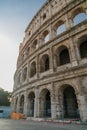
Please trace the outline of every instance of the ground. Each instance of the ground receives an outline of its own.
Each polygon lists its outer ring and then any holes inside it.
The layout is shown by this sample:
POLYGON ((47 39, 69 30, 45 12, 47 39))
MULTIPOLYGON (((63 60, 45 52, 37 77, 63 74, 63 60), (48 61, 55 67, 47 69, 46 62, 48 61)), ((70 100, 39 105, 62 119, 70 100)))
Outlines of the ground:
POLYGON ((0 130, 87 130, 87 125, 83 125, 71 124, 62 124, 56 123, 42 122, 35 122, 27 120, 12 120, 6 119, 8 120, 4 119, 0 119, 0 130))

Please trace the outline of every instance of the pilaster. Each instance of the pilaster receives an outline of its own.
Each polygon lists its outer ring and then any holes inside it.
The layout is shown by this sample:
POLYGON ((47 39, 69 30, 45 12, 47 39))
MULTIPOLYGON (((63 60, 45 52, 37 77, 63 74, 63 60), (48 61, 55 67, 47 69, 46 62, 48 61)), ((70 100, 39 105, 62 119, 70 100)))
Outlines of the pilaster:
POLYGON ((54 60, 53 57, 54 59, 53 54, 53 50, 51 46, 50 51, 50 56, 49 54, 50 63, 50 69, 53 71, 54 70, 53 61, 54 60))
POLYGON ((24 112, 23 112, 26 118, 27 114, 27 108, 28 102, 27 93, 27 89, 24 94, 24 112))
POLYGON ((71 16, 70 15, 72 14, 67 13, 65 16, 66 21, 65 24, 67 30, 71 28, 71 26, 72 28, 74 24, 72 18, 71 20, 71 16))
POLYGON ((73 40, 73 38, 71 38, 69 39, 70 45, 70 57, 72 64, 72 66, 77 66, 78 62, 77 61, 76 49, 75 51, 76 47, 75 49, 75 44, 73 40))
POLYGON ((17 107, 16 112, 18 112, 19 114, 20 110, 20 94, 18 97, 17 107))
POLYGON ((56 119, 56 108, 55 95, 55 87, 53 83, 51 83, 51 88, 52 86, 51 91, 51 115, 52 119, 56 119))
POLYGON ((39 63, 39 55, 37 55, 36 60, 36 69, 37 73, 36 71, 37 77, 38 79, 39 77, 40 72, 39 63))
POLYGON ((35 95, 34 108, 34 116, 35 118, 39 116, 38 113, 39 108, 37 107, 39 106, 38 103, 39 105, 38 98, 38 88, 35 88, 35 95))

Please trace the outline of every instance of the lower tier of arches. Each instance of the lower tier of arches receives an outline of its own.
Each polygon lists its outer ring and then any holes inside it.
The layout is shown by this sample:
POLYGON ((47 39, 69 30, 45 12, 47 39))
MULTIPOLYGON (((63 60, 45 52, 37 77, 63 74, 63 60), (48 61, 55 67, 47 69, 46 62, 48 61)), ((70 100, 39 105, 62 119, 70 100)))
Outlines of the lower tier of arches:
MULTIPOLYGON (((86 96, 83 90, 84 89, 81 85, 83 84, 78 80, 72 80, 72 83, 69 79, 69 83, 68 81, 60 82, 62 83, 55 82, 57 83, 52 83, 34 88, 33 88, 29 90, 28 89, 18 95, 17 95, 13 97, 12 106, 12 111, 21 113, 25 114, 26 117, 43 118, 61 119, 65 118, 66 119, 76 119, 87 120, 87 103, 86 96)), ((87 82, 86 80, 85 82, 87 82)))

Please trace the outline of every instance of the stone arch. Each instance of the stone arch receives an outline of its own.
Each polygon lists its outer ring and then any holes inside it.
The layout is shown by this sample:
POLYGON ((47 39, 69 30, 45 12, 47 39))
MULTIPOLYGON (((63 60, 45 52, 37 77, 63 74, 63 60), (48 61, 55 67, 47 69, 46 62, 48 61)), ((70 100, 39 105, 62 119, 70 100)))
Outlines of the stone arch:
POLYGON ((30 117, 34 117, 34 110, 35 98, 35 94, 32 90, 28 95, 28 109, 27 107, 28 113, 29 118, 30 117))
POLYGON ((49 60, 49 55, 47 54, 45 54, 41 57, 40 62, 40 72, 44 72, 49 70, 50 68, 50 67, 49 63, 50 65, 49 60))
POLYGON ((24 82, 26 80, 27 76, 27 67, 25 67, 22 73, 22 81, 24 82))
POLYGON ((40 103, 39 107, 39 111, 40 115, 38 116, 43 117, 51 117, 51 92, 46 88, 42 89, 42 90, 39 95, 39 105, 40 103))
POLYGON ((60 87, 58 90, 58 95, 60 107, 60 112, 62 117, 67 118, 80 118, 79 108, 78 104, 77 95, 76 96, 77 92, 76 94, 77 90, 75 86, 74 88, 71 84, 64 84, 61 86, 60 87))
POLYGON ((82 59, 87 57, 87 50, 86 52, 87 48, 87 34, 85 34, 83 35, 78 38, 77 45, 79 52, 80 58, 82 59))
POLYGON ((38 48, 38 43, 36 38, 32 44, 32 50, 34 50, 38 48))
POLYGON ((56 51, 56 60, 57 66, 63 65, 69 63, 70 63, 70 57, 68 48, 64 45, 63 45, 59 47, 58 47, 56 51))
POLYGON ((45 30, 42 35, 43 42, 45 43, 49 41, 49 31, 47 30, 45 30))
POLYGON ((20 85, 21 81, 21 72, 19 72, 18 74, 17 72, 17 78, 16 76, 17 80, 16 78, 17 82, 17 85, 20 85))
POLYGON ((20 100, 20 113, 23 113, 24 111, 24 95, 21 95, 20 100))
POLYGON ((33 61, 30 66, 30 78, 32 78, 36 73, 36 63, 37 62, 33 61))
POLYGON ((30 46, 28 46, 26 51, 27 53, 27 57, 30 53, 30 46))
POLYGON ((79 47, 80 55, 81 59, 86 58, 87 58, 87 36, 85 37, 86 36, 82 37, 82 40, 79 47))
POLYGON ((78 8, 72 12, 72 19, 74 23, 74 25, 76 25, 83 21, 87 19, 87 16, 84 8, 82 7, 80 7, 78 8))
POLYGON ((57 35, 65 31, 65 24, 63 20, 61 20, 57 22, 54 26, 54 30, 56 35, 57 35))

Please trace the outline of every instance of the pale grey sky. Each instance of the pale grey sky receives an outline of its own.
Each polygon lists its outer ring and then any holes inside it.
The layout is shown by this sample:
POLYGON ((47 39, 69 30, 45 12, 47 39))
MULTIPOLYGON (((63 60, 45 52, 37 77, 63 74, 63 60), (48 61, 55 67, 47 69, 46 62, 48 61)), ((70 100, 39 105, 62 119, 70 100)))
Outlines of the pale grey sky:
POLYGON ((22 41, 24 36, 24 32, 27 26, 33 17, 34 15, 37 11, 43 4, 46 0, 12 0, 0 0, 0 87, 1 87, 6 90, 11 91, 13 90, 13 77, 16 69, 16 65, 18 53, 19 45, 22 41))

